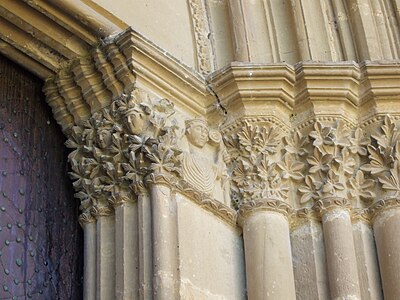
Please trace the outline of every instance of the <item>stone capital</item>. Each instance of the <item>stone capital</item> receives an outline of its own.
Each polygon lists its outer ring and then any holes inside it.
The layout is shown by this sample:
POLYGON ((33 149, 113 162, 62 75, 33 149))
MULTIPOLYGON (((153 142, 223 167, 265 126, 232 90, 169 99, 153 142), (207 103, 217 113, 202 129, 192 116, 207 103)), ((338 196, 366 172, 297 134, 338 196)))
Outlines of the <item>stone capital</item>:
POLYGON ((345 210, 350 212, 351 210, 351 206, 350 202, 346 198, 336 197, 329 197, 331 198, 327 198, 319 200, 314 204, 313 209, 322 216, 327 213, 331 211, 338 210, 345 210))
POLYGON ((238 223, 242 226, 246 219, 252 215, 252 214, 265 211, 266 212, 273 212, 281 214, 287 218, 290 216, 293 211, 291 206, 285 202, 277 199, 261 199, 259 200, 249 201, 241 205, 239 209, 238 216, 238 223))
POLYGON ((390 209, 400 209, 400 198, 396 197, 390 197, 392 198, 388 198, 380 200, 375 203, 371 206, 368 209, 372 219, 373 221, 380 213, 390 209))

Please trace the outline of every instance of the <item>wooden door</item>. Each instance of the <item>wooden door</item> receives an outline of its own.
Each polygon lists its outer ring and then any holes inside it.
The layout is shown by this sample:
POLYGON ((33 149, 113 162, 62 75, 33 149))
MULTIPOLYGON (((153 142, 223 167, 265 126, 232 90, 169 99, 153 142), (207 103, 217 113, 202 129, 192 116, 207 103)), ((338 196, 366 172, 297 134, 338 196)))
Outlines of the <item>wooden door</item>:
POLYGON ((73 197, 72 186, 67 175, 67 150, 64 145, 65 138, 59 127, 52 118, 51 111, 45 102, 41 89, 44 82, 0 55, 0 299, 82 299, 82 267, 83 261, 82 234, 78 221, 78 203, 73 197))

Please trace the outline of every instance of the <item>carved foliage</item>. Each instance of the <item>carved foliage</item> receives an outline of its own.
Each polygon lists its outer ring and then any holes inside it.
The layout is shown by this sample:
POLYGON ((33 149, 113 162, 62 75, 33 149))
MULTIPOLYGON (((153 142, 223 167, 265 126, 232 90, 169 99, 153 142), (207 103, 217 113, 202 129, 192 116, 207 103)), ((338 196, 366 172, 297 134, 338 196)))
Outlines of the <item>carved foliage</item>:
POLYGON ((367 173, 378 174, 378 179, 384 189, 397 193, 400 191, 400 181, 398 177, 400 173, 399 164, 395 162, 396 152, 397 134, 394 127, 387 119, 382 127, 384 134, 373 135, 376 147, 361 128, 348 129, 341 120, 332 125, 324 125, 318 121, 314 123, 312 130, 305 136, 297 130, 281 139, 276 129, 272 126, 261 126, 244 122, 241 130, 235 134, 225 139, 229 154, 233 158, 230 167, 234 184, 233 189, 233 196, 241 204, 262 199, 269 198, 287 201, 297 206, 312 206, 316 201, 330 198, 341 199, 349 199, 354 206, 362 206, 369 203, 375 196, 375 180, 367 173))
MULTIPOLYGON (((263 126, 253 125, 245 120, 241 130, 237 133, 230 136, 225 139, 228 151, 233 161, 230 166, 232 174, 232 179, 234 183, 233 190, 233 199, 238 198, 240 203, 264 199, 270 199, 285 200, 288 189, 283 183, 276 160, 281 142, 280 134, 273 126, 267 125, 263 126)), ((286 166, 282 165, 281 168, 285 168, 288 177, 296 174, 298 166, 286 166)))
POLYGON ((110 205, 117 205, 126 201, 132 201, 134 197, 131 191, 138 192, 143 184, 143 179, 147 176, 157 177, 161 176, 167 181, 169 175, 178 170, 178 160, 180 152, 177 147, 174 126, 170 121, 171 117, 174 112, 172 103, 165 99, 153 101, 140 90, 134 90, 131 94, 122 96, 114 101, 110 107, 93 114, 91 118, 72 128, 70 138, 66 143, 67 147, 74 149, 69 156, 72 171, 69 176, 74 180, 73 185, 77 192, 75 196, 81 200, 82 221, 88 221, 90 215, 105 215, 112 212, 110 205))
POLYGON ((400 194, 400 164, 399 160, 400 156, 399 152, 400 142, 399 138, 400 134, 397 127, 392 121, 389 116, 386 116, 381 127, 373 134, 371 135, 373 140, 372 144, 368 146, 369 159, 369 163, 362 167, 363 170, 370 173, 372 178, 379 181, 382 192, 382 198, 398 198, 400 194))
POLYGON ((367 158, 367 147, 370 143, 370 139, 365 135, 362 129, 358 128, 351 130, 345 127, 343 122, 339 121, 333 126, 325 126, 317 121, 314 125, 313 129, 309 134, 310 144, 308 148, 309 152, 307 159, 307 170, 303 182, 298 189, 301 195, 299 199, 300 205, 321 199, 333 198, 343 198, 350 199, 356 205, 363 201, 367 201, 373 197, 374 183, 372 179, 366 179, 361 169, 367 158))

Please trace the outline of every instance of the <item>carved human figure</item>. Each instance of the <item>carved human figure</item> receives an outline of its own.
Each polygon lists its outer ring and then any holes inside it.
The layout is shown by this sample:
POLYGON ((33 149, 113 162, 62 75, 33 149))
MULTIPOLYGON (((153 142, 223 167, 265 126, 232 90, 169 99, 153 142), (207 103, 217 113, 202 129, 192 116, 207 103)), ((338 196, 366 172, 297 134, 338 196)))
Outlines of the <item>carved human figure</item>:
POLYGON ((186 129, 185 134, 187 142, 187 148, 183 155, 182 168, 182 173, 184 180, 200 191, 207 193, 222 201, 227 205, 230 206, 229 184, 228 177, 226 173, 226 165, 224 161, 226 158, 226 153, 221 136, 218 131, 208 129, 207 123, 202 119, 196 118, 185 122, 186 129), (204 149, 207 144, 210 144, 211 150, 204 149))
POLYGON ((96 137, 98 147, 102 149, 106 149, 107 148, 111 145, 112 141, 112 134, 110 128, 99 128, 97 131, 97 139, 96 137))
POLYGON ((138 135, 142 133, 146 129, 148 125, 148 121, 149 109, 148 107, 141 104, 139 104, 128 110, 125 114, 124 123, 127 129, 131 134, 138 135))

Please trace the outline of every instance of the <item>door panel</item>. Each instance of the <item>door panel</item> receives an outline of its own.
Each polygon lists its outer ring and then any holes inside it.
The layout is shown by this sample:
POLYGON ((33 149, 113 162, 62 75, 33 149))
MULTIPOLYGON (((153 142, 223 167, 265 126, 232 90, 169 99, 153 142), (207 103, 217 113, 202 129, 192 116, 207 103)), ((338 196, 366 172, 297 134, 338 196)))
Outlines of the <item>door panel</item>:
POLYGON ((59 127, 52 118, 50 109, 45 102, 41 90, 43 82, 3 57, 0 57, 0 299, 82 299, 82 267, 83 261, 82 234, 78 221, 78 203, 73 197, 73 189, 67 175, 67 150, 63 144, 65 139, 59 127))

